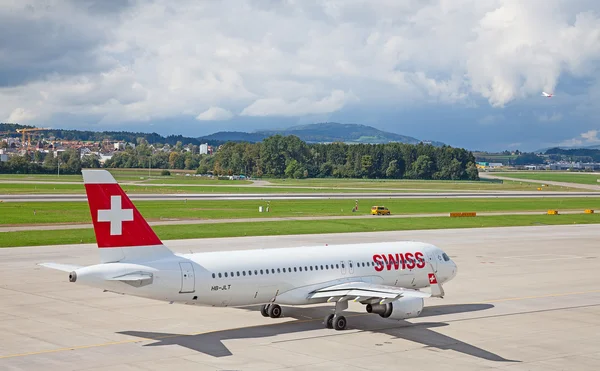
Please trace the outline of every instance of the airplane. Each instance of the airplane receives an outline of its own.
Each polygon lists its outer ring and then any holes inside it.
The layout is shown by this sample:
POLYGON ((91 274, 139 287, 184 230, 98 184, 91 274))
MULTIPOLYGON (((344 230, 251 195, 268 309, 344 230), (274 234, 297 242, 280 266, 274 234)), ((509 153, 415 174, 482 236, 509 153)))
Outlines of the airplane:
POLYGON ((444 251, 434 245, 412 241, 297 247, 192 253, 176 253, 164 245, 108 170, 84 170, 82 172, 101 263, 89 266, 52 263, 38 263, 42 266, 67 272, 69 281, 116 293, 169 302, 217 307, 240 307, 261 305, 261 315, 277 319, 283 315, 281 305, 299 306, 326 303, 334 304, 333 312, 327 315, 323 322, 327 329, 344 330, 348 324, 344 314, 349 301, 361 303, 368 313, 377 314, 384 318, 399 320, 417 317, 423 310, 425 297, 443 298, 445 294, 442 285, 457 276, 457 266, 444 251))
POLYGON ((549 98, 553 97, 553 93, 542 92, 542 96, 549 98))

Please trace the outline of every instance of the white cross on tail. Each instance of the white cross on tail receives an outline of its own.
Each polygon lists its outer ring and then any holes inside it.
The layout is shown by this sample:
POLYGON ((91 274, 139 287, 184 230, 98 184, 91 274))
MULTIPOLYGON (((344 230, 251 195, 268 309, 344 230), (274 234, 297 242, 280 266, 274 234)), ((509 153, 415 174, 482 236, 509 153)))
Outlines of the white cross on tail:
POLYGON ((133 209, 122 209, 122 200, 120 194, 115 196, 111 196, 111 206, 110 210, 98 210, 98 222, 110 222, 110 235, 122 235, 122 223, 125 221, 133 221, 133 209))

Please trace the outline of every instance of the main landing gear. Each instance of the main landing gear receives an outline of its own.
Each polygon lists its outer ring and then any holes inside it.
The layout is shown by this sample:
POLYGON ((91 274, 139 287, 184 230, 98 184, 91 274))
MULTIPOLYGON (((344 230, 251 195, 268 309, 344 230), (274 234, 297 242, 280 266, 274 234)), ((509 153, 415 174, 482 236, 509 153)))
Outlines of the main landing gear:
POLYGON ((273 304, 266 304, 261 307, 261 314, 265 317, 277 318, 281 317, 282 313, 282 311, 281 307, 277 304, 271 303, 273 304))
MULTIPOLYGON (((347 301, 342 301, 340 302, 336 302, 334 312, 325 317, 324 323, 326 328, 338 330, 343 330, 347 327, 347 322, 346 318, 341 313, 349 307, 347 301)), ((262 305, 260 310, 261 314, 265 317, 278 318, 282 316, 282 310, 279 305, 274 303, 262 305)))
POLYGON ((324 323, 326 328, 338 330, 343 330, 346 328, 347 322, 346 318, 340 313, 349 307, 347 301, 338 301, 335 306, 334 313, 330 314, 325 317, 324 323))

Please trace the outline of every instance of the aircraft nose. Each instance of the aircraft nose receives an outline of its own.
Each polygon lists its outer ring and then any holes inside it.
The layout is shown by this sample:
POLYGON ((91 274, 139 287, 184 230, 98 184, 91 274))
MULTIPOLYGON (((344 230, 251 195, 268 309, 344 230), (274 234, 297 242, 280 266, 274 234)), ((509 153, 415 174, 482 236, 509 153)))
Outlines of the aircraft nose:
POLYGON ((451 261, 451 265, 452 271, 449 280, 454 278, 456 276, 458 268, 457 269, 457 264, 453 261, 451 261))

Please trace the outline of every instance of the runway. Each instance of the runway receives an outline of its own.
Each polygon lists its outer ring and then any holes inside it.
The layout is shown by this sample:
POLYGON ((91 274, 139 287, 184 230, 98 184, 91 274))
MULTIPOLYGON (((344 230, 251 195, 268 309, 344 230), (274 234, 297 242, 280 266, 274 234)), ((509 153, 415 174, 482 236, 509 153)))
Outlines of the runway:
MULTIPOLYGON (((600 191, 600 185, 583 184, 583 183, 564 182, 547 180, 538 180, 532 179, 516 178, 497 175, 491 173, 481 172, 479 174, 481 179, 495 179, 502 180, 523 182, 534 183, 541 183, 555 186, 575 188, 581 189, 592 190, 600 191)), ((597 173, 583 173, 586 174, 599 174, 597 173)), ((570 174, 567 171, 566 174, 570 174)))
MULTIPOLYGON (((582 197, 600 197, 600 192, 554 192, 540 191, 536 192, 526 191, 500 191, 496 192, 442 192, 366 193, 291 193, 228 194, 127 194, 132 201, 152 200, 157 201, 186 200, 288 200, 311 199, 381 199, 386 198, 391 199, 414 198, 515 198, 582 197)), ((0 201, 5 202, 87 202, 86 194, 13 194, 9 195, 0 195, 0 201)))
POLYGON ((401 364, 403 369, 436 370, 470 370, 494 369, 511 370, 598 370, 600 365, 600 288, 597 283, 600 231, 597 225, 573 225, 568 226, 492 228, 237 238, 167 241, 172 250, 184 252, 313 245, 326 245, 407 239, 431 242, 443 248, 458 265, 458 276, 445 286, 446 298, 425 300, 427 307, 421 317, 407 321, 391 321, 366 313, 361 306, 351 304, 348 329, 340 332, 323 328, 322 319, 329 310, 328 305, 299 308, 284 307, 284 319, 263 318, 256 308, 245 309, 231 308, 221 309, 176 305, 107 293, 69 283, 66 273, 38 267, 36 263, 50 261, 85 265, 99 262, 95 245, 73 245, 0 249, 0 333, 0 370, 163 370, 169 368, 180 370, 397 370, 401 364))

